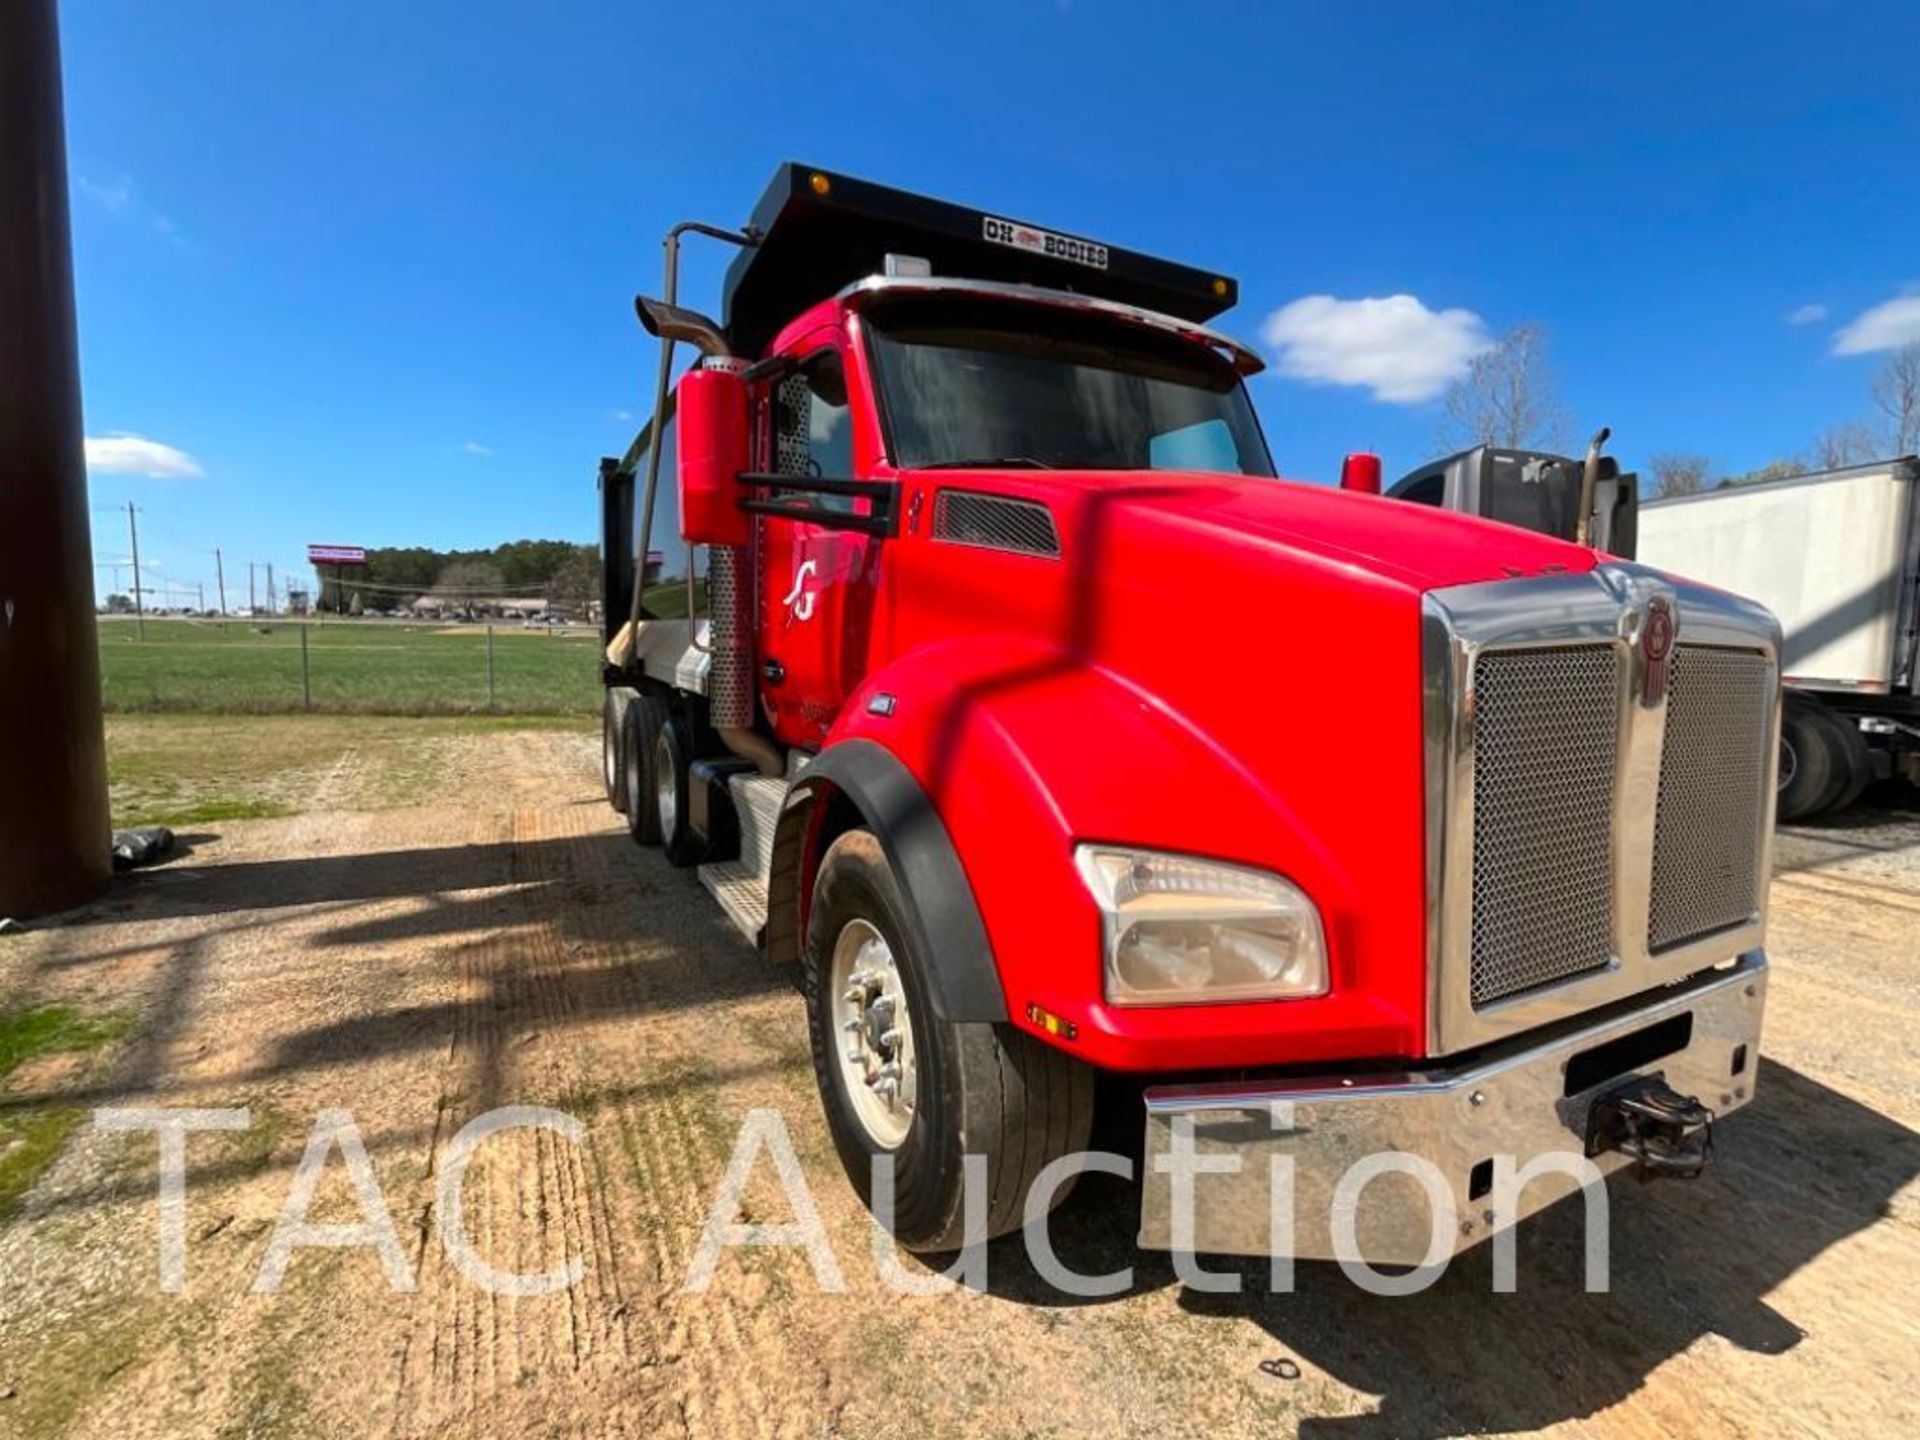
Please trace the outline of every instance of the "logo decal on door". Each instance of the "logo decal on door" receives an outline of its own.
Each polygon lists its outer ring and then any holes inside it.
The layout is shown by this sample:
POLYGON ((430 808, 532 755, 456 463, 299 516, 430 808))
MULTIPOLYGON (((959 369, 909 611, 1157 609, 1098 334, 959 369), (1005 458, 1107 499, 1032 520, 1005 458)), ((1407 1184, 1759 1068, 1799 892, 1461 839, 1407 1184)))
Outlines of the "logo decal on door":
POLYGON ((817 562, 809 558, 798 567, 791 590, 783 601, 788 611, 789 623, 806 621, 812 618, 814 611, 815 593, 807 588, 808 581, 817 574, 817 562))

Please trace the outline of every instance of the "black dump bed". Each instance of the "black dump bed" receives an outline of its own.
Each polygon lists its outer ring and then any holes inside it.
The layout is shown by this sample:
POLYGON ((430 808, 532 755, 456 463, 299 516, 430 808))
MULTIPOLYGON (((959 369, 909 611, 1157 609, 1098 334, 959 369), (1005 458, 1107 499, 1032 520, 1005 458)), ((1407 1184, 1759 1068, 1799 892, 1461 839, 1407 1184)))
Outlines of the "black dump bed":
POLYGON ((723 322, 736 354, 760 355, 778 330, 807 307, 866 277, 881 273, 889 253, 925 259, 935 275, 1035 285, 1119 301, 1195 322, 1205 322, 1235 304, 1238 286, 1231 278, 1013 219, 998 212, 973 209, 791 162, 779 166, 748 224, 760 243, 742 251, 725 276, 723 322))

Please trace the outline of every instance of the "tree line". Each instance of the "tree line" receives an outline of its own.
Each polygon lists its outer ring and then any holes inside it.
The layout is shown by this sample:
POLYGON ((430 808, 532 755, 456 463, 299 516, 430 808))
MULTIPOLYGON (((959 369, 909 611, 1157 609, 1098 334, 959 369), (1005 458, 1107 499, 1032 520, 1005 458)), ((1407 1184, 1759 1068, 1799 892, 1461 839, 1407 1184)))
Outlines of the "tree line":
POLYGON ((320 609, 335 613, 398 608, 430 594, 444 600, 449 608, 460 609, 494 598, 547 599, 580 613, 599 594, 600 566, 598 546, 558 540, 516 540, 487 549, 441 550, 422 546, 369 548, 365 567, 321 567, 320 609))
POLYGON ((1851 419, 1828 428, 1800 455, 1784 457, 1742 474, 1717 475, 1708 455, 1691 452, 1664 452, 1650 457, 1647 498, 1678 496, 1864 464, 1920 451, 1920 341, 1892 351, 1869 383, 1869 398, 1873 412, 1868 418, 1851 419))

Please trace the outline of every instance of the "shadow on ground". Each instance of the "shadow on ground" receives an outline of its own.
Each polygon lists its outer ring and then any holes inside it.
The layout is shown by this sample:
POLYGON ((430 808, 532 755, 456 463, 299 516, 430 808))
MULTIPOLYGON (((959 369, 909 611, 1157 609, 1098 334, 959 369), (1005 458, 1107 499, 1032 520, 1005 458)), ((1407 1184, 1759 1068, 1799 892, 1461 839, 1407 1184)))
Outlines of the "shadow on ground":
MULTIPOLYGON (((1920 1170, 1920 1135, 1787 1066, 1763 1063, 1754 1104, 1723 1125, 1715 1166, 1697 1183, 1613 1184, 1611 1289, 1599 1295, 1583 1291, 1581 1208, 1563 1204, 1522 1227, 1518 1294, 1493 1294, 1490 1251, 1470 1251, 1424 1294, 1398 1299, 1367 1295, 1330 1264, 1301 1264, 1292 1293, 1270 1294, 1265 1264, 1209 1261, 1206 1267, 1238 1275, 1243 1293, 1225 1296, 1182 1287, 1178 1302, 1193 1315, 1251 1321, 1269 1338, 1269 1358, 1293 1358, 1380 1402, 1377 1414, 1308 1418, 1303 1434, 1395 1437, 1518 1431, 1587 1418, 1635 1394, 1658 1368, 1710 1335, 1759 1354, 1785 1353, 1805 1338, 1766 1298, 1806 1264, 1878 1221, 1920 1170)), ((787 985, 731 933, 686 878, 613 832, 396 851, 200 865, 127 877, 95 919, 205 918, 209 930, 262 924, 288 907, 339 905, 344 913, 307 943, 338 948, 343 965, 368 946, 440 940, 452 951, 500 943, 519 929, 548 934, 542 979, 502 962, 475 972, 479 983, 457 999, 346 1017, 274 1037, 257 1078, 479 1037, 481 1059, 492 1063, 523 1015, 542 1015, 547 1026, 713 1004, 787 985), (369 918, 348 913, 354 904, 408 898, 425 903, 369 918)), ((1179 1284, 1169 1260, 1134 1249, 1138 1190, 1117 1180, 1091 1176, 1055 1218, 1051 1231, 1062 1262, 1087 1275, 1133 1268, 1129 1294, 1179 1284)), ((111 1088, 122 1097, 152 1083, 161 1045, 179 1031, 203 965, 204 936, 175 943, 144 1047, 111 1088)), ((1071 1303, 1034 1271, 1017 1236, 996 1243, 990 1254, 990 1288, 1008 1300, 1047 1308, 1071 1303)), ((1915 843, 1905 832, 1852 841, 1878 850, 1915 843)), ((1299 1383, 1253 1374, 1253 1384, 1299 1383)))

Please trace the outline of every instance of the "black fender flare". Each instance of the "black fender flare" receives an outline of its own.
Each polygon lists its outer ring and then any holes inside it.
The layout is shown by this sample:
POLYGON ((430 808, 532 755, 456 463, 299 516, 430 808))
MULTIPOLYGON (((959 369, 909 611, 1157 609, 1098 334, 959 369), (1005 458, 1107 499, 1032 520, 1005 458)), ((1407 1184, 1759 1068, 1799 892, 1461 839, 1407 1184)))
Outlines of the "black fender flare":
POLYGON ((943 821, 914 776, 892 752, 870 740, 852 739, 830 746, 809 763, 788 793, 777 825, 768 892, 766 949, 775 963, 799 962, 804 934, 804 912, 820 856, 817 840, 827 800, 843 796, 878 840, 906 899, 917 948, 929 960, 935 1012, 948 1023, 1005 1022, 1008 1018, 1005 995, 983 921, 960 859, 943 821))

